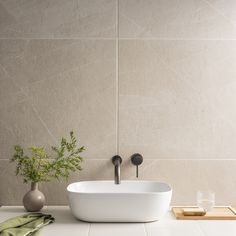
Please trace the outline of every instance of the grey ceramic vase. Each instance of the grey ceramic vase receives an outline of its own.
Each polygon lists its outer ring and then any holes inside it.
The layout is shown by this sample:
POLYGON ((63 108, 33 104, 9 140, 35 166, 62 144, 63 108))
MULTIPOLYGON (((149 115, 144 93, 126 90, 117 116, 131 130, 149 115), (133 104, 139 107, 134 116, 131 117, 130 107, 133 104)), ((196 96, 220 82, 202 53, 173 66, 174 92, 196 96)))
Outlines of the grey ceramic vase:
POLYGON ((27 192, 23 198, 23 204, 26 210, 30 212, 35 212, 40 211, 43 207, 45 203, 45 198, 44 194, 40 191, 39 191, 38 187, 38 183, 32 182, 31 185, 31 190, 27 192))

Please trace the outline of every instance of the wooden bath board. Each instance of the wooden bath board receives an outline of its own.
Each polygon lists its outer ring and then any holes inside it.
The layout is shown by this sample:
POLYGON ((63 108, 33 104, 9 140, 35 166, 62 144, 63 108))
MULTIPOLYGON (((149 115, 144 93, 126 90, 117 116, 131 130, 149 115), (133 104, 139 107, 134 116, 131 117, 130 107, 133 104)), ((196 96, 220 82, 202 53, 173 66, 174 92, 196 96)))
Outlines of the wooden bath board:
POLYGON ((172 207, 172 210, 177 220, 236 220, 236 211, 230 206, 215 206, 212 211, 206 213, 206 215, 202 216, 184 216, 182 212, 183 210, 183 208, 195 208, 193 207, 188 207, 183 206, 181 207, 172 207))

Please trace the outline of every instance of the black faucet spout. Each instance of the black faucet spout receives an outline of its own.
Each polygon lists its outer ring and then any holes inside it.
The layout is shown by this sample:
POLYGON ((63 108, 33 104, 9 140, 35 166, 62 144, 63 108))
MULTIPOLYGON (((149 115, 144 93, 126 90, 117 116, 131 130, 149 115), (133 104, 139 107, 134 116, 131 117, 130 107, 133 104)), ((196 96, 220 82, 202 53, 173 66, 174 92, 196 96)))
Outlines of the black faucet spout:
POLYGON ((121 180, 120 182, 120 166, 122 162, 122 158, 120 156, 116 155, 112 157, 112 162, 115 167, 114 179, 115 183, 116 184, 120 184, 121 180))

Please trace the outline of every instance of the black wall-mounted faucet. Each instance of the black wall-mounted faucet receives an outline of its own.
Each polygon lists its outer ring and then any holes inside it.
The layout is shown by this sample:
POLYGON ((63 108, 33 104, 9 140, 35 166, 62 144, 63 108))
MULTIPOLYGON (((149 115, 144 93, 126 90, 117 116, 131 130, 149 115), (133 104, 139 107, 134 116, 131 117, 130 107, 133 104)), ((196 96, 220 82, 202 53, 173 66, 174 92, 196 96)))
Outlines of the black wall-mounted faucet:
POLYGON ((122 158, 118 155, 116 155, 112 157, 112 162, 115 167, 114 180, 115 178, 115 184, 120 184, 120 166, 122 162, 122 158))
POLYGON ((143 160, 143 158, 141 154, 137 153, 136 153, 131 156, 131 160, 132 164, 136 166, 136 178, 138 178, 138 166, 142 164, 143 160))

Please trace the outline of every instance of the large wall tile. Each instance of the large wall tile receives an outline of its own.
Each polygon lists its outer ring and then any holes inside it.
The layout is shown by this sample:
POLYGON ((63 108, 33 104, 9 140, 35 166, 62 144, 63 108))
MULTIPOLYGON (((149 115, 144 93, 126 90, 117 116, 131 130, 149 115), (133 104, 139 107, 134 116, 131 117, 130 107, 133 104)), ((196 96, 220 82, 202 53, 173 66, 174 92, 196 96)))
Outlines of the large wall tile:
MULTIPOLYGON (((19 87, 23 88, 27 87, 31 83, 36 82, 41 80, 45 80, 53 76, 59 76, 61 73, 85 66, 91 65, 100 61, 109 60, 115 60, 115 42, 112 40, 11 40, 5 39, 7 40, 0 40, 0 55, 1 53, 0 63, 5 72, 10 76, 19 87)), ((108 70, 114 70, 114 68, 108 68, 108 70)))
POLYGON ((14 152, 14 145, 20 144, 21 145, 27 147, 35 145, 43 146, 47 146, 50 144, 54 144, 55 140, 48 128, 42 120, 35 109, 29 101, 27 100, 21 102, 17 102, 13 105, 6 108, 0 108, 0 131, 1 135, 0 142, 0 159, 7 159, 11 158, 14 152))
MULTIPOLYGON (((234 23, 231 19, 234 21, 235 17, 233 14, 228 15, 225 17, 216 9, 210 6, 207 1, 197 0, 175 0, 177 1, 169 0, 132 0, 122 1, 119 2, 119 29, 121 38, 144 38, 148 37, 161 38, 219 38, 236 38, 236 28, 234 23)), ((224 5, 229 5, 225 8, 234 8, 234 1, 225 2, 220 1, 225 3, 220 6, 224 9, 224 5)))
MULTIPOLYGON (((85 145, 87 149, 85 156, 95 158, 109 158, 116 153, 116 96, 115 92, 116 80, 115 66, 116 62, 115 53, 115 41, 111 40, 31 40, 26 42, 22 40, 0 40, 1 53, 3 56, 0 63, 8 77, 8 83, 12 80, 16 83, 16 87, 12 86, 13 91, 23 91, 22 99, 27 98, 43 124, 47 127, 48 132, 41 128, 40 121, 34 121, 34 138, 32 138, 31 129, 28 127, 31 116, 20 119, 19 99, 9 113, 8 105, 1 114, 0 119, 3 124, 7 123, 9 130, 11 126, 26 127, 31 131, 27 132, 22 128, 18 133, 18 141, 25 139, 30 136, 32 142, 42 144, 49 140, 45 138, 44 132, 49 133, 54 137, 54 141, 65 135, 69 134, 70 129, 79 132, 81 145, 85 145), (45 142, 41 143, 42 138, 45 142)), ((7 145, 2 142, 1 153, 7 145)), ((7 130, 3 126, 3 134, 7 134, 7 130)), ((0 81, 7 81, 3 76, 0 81)), ((47 146, 54 143, 48 142, 47 146)), ((13 93, 12 97, 17 96, 13 93)), ((22 111, 22 114, 28 114, 22 111)), ((6 98, 7 101, 12 99, 6 98)))
POLYGON ((98 37, 102 38, 105 37, 111 38, 116 36, 116 0, 52 0, 33 1, 31 0, 24 1, 20 0, 8 0, 4 1, 0 1, 0 38, 70 38, 93 37, 98 37))
MULTIPOLYGON (((199 190, 203 190, 210 189, 216 193, 216 205, 236 205, 236 188, 234 179, 236 178, 235 170, 236 166, 236 162, 234 161, 221 160, 217 161, 193 160, 167 160, 145 159, 139 170, 139 180, 150 180, 169 183, 173 190, 172 205, 192 205, 196 204, 196 192, 199 190)), ((68 205, 66 187, 69 183, 84 180, 113 180, 114 176, 114 166, 112 165, 111 160, 97 160, 85 159, 83 166, 83 171, 78 174, 74 174, 68 183, 64 182, 53 181, 48 183, 41 183, 40 188, 44 193, 46 197, 48 205, 68 205)), ((22 205, 22 197, 29 188, 29 185, 23 183, 22 178, 14 176, 14 171, 15 165, 6 160, 0 160, 0 205, 22 205), (4 177, 8 175, 8 179, 4 177)), ((135 180, 135 167, 128 160, 124 160, 121 167, 121 185, 123 180, 135 180)))
POLYGON ((135 152, 140 152, 147 158, 168 158, 172 159, 179 158, 200 158, 213 159, 217 158, 226 159, 234 159, 236 151, 234 143, 236 142, 236 117, 235 102, 236 84, 234 79, 236 75, 235 69, 236 65, 235 51, 236 45, 235 41, 160 41, 120 40, 120 74, 119 91, 120 101, 119 105, 120 151, 123 156, 129 156, 135 152))

